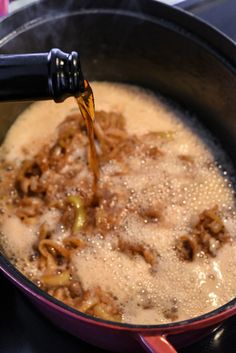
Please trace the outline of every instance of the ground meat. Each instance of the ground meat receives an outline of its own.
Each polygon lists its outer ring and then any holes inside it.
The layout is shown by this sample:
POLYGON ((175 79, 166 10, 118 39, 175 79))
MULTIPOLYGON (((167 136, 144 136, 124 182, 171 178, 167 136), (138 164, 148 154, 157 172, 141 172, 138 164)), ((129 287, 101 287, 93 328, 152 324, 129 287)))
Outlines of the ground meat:
POLYGON ((61 301, 68 305, 72 307, 75 307, 75 302, 73 298, 72 298, 69 290, 68 287, 64 286, 66 287, 61 287, 54 289, 52 289, 48 290, 48 294, 54 297, 60 301, 61 301))
POLYGON ((41 199, 36 197, 30 197, 26 196, 19 200, 17 209, 16 210, 16 215, 23 220, 28 218, 31 217, 35 217, 43 213, 43 203, 41 199))
POLYGON ((177 243, 176 248, 177 251, 179 256, 182 260, 191 261, 193 260, 195 256, 198 251, 198 244, 194 236, 190 235, 188 236, 182 236, 178 239, 177 243))
POLYGON ((163 310, 163 314, 165 318, 172 321, 176 321, 178 318, 178 307, 176 305, 172 305, 172 306, 163 310))
POLYGON ((45 192, 44 188, 40 182, 40 178, 42 174, 42 171, 40 166, 37 162, 28 160, 25 160, 19 170, 15 182, 15 187, 20 197, 27 196, 34 196, 38 194, 42 195, 41 194, 45 192))
MULTIPOLYGON (((22 219, 31 216, 36 216, 41 214, 44 207, 54 207, 62 210, 62 213, 71 214, 71 212, 64 212, 65 205, 64 201, 65 197, 65 190, 74 193, 81 185, 81 193, 85 193, 87 198, 89 198, 92 190, 92 182, 86 177, 86 185, 82 185, 82 179, 78 180, 78 176, 82 171, 85 172, 88 168, 86 154, 81 152, 86 150, 88 142, 86 137, 80 127, 82 117, 79 114, 68 117, 58 128, 58 137, 53 145, 44 145, 40 150, 33 160, 25 160, 19 168, 14 173, 15 179, 13 183, 15 187, 16 197, 13 202, 18 206, 17 215, 22 219)), ((70 223, 70 216, 68 219, 67 223, 70 223)))
POLYGON ((72 298, 77 298, 82 299, 83 295, 83 290, 81 284, 78 280, 72 280, 68 288, 69 288, 70 294, 72 298))
POLYGON ((125 131, 125 120, 123 115, 115 112, 111 112, 99 111, 97 112, 96 113, 96 121, 99 122, 100 125, 103 131, 109 131, 112 129, 118 129, 122 131, 125 131))
POLYGON ((180 155, 178 156, 179 160, 180 160, 184 163, 189 164, 193 164, 194 162, 194 160, 192 156, 188 155, 180 155))
POLYGON ((192 261, 195 257, 198 252, 202 251, 207 254, 213 257, 217 255, 217 251, 227 242, 230 240, 229 234, 228 233, 220 216, 219 211, 217 205, 211 209, 206 210, 199 215, 199 219, 193 228, 189 235, 182 236, 179 238, 175 247, 179 256, 183 260, 192 261))
POLYGON ((100 287, 98 287, 94 290, 93 294, 97 299, 97 304, 95 305, 89 310, 87 312, 93 316, 102 318, 106 320, 119 321, 121 321, 121 309, 118 304, 115 297, 111 293, 103 291, 100 287))
POLYGON ((153 249, 147 245, 142 244, 138 243, 132 243, 125 240, 121 238, 119 238, 118 242, 118 246, 119 250, 130 257, 133 257, 138 255, 143 257, 145 261, 153 267, 155 267, 158 263, 158 254, 155 249, 153 249))
POLYGON ((132 136, 124 139, 120 139, 119 143, 112 142, 110 146, 109 151, 105 151, 101 156, 103 162, 106 162, 110 160, 114 160, 119 163, 125 163, 127 156, 134 156, 137 150, 139 142, 137 137, 136 136, 132 136))
POLYGON ((155 160, 164 154, 163 153, 157 146, 148 145, 144 145, 143 151, 142 151, 145 155, 145 156, 154 160, 155 160))
POLYGON ((62 212, 61 219, 60 217, 60 222, 65 228, 66 229, 72 229, 74 224, 75 218, 75 208, 71 205, 68 203, 67 203, 62 212))
POLYGON ((49 294, 69 305, 85 313, 108 320, 117 321, 121 321, 121 309, 117 303, 116 299, 111 293, 103 291, 100 287, 94 289, 83 291, 81 284, 78 280, 71 280, 70 286, 61 286, 47 290, 49 294))
POLYGON ((143 218, 146 223, 154 223, 158 222, 161 218, 162 217, 162 213, 160 209, 161 208, 157 206, 159 205, 149 205, 151 206, 144 207, 139 210, 138 209, 138 214, 143 218))

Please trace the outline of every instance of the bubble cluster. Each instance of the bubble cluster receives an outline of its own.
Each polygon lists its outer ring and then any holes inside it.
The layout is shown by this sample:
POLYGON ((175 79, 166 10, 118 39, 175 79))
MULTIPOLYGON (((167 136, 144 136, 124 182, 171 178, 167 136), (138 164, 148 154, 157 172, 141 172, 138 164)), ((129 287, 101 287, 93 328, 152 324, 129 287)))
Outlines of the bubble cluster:
MULTIPOLYGON (((229 221, 236 230, 235 217, 234 192, 229 174, 218 161, 214 162, 210 147, 207 147, 207 141, 202 141, 189 129, 178 122, 178 128, 182 133, 175 133, 176 139, 172 144, 168 142, 168 148, 162 143, 165 153, 158 162, 146 159, 145 163, 137 157, 129 157, 131 167, 128 177, 124 176, 112 184, 112 191, 119 192, 123 190, 128 196, 128 202, 133 208, 131 213, 127 212, 122 227, 117 226, 116 230, 120 236, 130 242, 144 243, 155 248, 160 255, 156 273, 150 272, 150 266, 139 256, 130 257, 116 250, 114 243, 115 234, 110 234, 99 244, 95 241, 97 248, 96 257, 92 256, 92 252, 89 248, 85 251, 90 259, 89 264, 83 262, 83 257, 79 256, 76 260, 79 275, 87 288, 97 285, 102 286, 116 295, 122 305, 124 322, 139 323, 164 323, 170 320, 165 316, 165 312, 172 309, 178 311, 179 319, 184 319, 195 316, 214 309, 216 305, 220 305, 231 298, 236 291, 236 285, 232 285, 231 275, 226 267, 230 261, 222 253, 217 257, 218 268, 217 272, 214 262, 203 252, 199 253, 195 263, 183 263, 177 258, 174 244, 176 239, 182 235, 188 234, 202 211, 218 205, 224 221, 229 221), (179 157, 179 150, 175 146, 184 143, 184 149, 190 153, 192 166, 187 166, 179 157), (151 220, 144 216, 140 218, 140 213, 150 206, 158 210, 158 217, 151 220), (98 270, 95 278, 93 274, 94 266, 98 270)), ((235 255, 236 245, 229 250, 235 255)), ((173 131, 177 122, 173 120, 173 131)))

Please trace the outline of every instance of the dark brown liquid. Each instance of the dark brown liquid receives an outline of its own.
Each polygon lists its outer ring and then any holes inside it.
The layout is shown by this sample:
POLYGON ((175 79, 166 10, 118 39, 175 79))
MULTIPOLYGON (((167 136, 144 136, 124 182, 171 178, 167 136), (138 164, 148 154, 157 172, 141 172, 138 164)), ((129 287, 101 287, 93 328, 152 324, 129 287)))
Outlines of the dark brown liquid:
POLYGON ((99 173, 99 165, 98 158, 95 145, 94 134, 95 109, 93 92, 88 82, 85 79, 84 83, 85 87, 85 90, 76 100, 82 116, 84 119, 86 124, 88 137, 89 139, 89 164, 94 176, 94 191, 96 191, 97 179, 98 181, 99 173))

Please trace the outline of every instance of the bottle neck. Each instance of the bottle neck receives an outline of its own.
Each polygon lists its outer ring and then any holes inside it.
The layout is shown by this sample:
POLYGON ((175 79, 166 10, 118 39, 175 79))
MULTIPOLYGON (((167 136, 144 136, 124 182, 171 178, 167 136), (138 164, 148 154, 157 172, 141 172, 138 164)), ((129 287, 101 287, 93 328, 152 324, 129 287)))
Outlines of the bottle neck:
POLYGON ((80 64, 79 54, 74 51, 69 54, 63 52, 58 49, 52 49, 48 54, 47 58, 48 62, 48 85, 51 95, 56 102, 59 102, 70 96, 79 96, 84 90, 84 80, 80 64))
POLYGON ((57 49, 53 49, 48 53, 21 54, 15 55, 0 55, 0 101, 38 100, 49 99, 53 99, 57 102, 63 101, 65 99, 70 96, 79 96, 84 90, 84 81, 79 59, 79 55, 77 52, 65 53, 57 49))

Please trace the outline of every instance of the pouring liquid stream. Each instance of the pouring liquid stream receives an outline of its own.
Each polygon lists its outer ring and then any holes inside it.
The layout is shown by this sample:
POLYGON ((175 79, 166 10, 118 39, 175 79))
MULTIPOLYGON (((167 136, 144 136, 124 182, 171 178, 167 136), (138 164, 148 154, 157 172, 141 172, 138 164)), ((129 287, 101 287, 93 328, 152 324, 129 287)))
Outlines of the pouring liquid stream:
POLYGON ((89 151, 88 156, 89 164, 93 174, 94 178, 93 189, 94 195, 96 194, 97 184, 99 176, 99 163, 95 145, 94 132, 95 110, 94 98, 92 90, 87 80, 84 80, 84 84, 85 88, 84 92, 78 97, 76 99, 79 109, 84 120, 85 120, 87 131, 89 142, 89 151))

